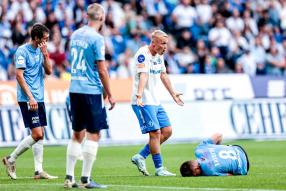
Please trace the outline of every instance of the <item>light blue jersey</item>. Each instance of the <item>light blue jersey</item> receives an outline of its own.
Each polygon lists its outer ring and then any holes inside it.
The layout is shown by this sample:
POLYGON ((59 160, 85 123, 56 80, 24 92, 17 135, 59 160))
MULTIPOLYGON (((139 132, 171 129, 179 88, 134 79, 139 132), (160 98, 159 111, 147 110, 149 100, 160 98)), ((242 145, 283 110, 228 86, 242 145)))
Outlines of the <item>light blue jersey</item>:
POLYGON ((227 172, 234 175, 247 175, 247 163, 245 155, 243 151, 239 147, 235 146, 215 145, 210 138, 198 145, 195 151, 196 156, 203 173, 203 176, 227 176, 227 172))
MULTIPOLYGON (((40 48, 35 49, 28 43, 26 43, 18 48, 15 54, 15 60, 16 68, 22 68, 24 69, 24 73, 23 75, 27 84, 28 87, 34 98, 37 102, 44 102, 44 87, 43 72, 43 68, 42 70, 44 60, 43 59, 43 55, 40 49, 40 48)), ((18 82, 17 83, 17 101, 20 102, 27 102, 29 101, 28 97, 25 93, 21 88, 18 82)))
POLYGON ((71 72, 72 78, 71 76, 70 91, 71 93, 90 94, 102 94, 102 88, 99 75, 96 61, 105 60, 105 45, 103 37, 97 32, 92 28, 88 26, 84 26, 73 33, 70 39, 71 68, 71 72))

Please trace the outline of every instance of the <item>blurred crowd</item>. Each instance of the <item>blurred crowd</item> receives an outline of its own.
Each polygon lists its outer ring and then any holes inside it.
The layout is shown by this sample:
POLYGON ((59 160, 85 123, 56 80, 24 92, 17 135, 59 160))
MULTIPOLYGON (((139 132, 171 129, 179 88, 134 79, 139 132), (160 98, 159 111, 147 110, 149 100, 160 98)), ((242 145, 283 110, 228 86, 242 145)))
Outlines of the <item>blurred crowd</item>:
POLYGON ((101 34, 105 37, 106 49, 106 65, 111 78, 125 78, 132 77, 133 56, 140 47, 149 44, 152 31, 159 29, 165 31, 169 37, 168 48, 165 54, 165 62, 168 74, 202 73, 206 74, 225 73, 245 73, 251 75, 270 75, 281 76, 285 74, 286 44, 286 0, 124 0, 118 1, 109 0, 0 0, 0 81, 15 80, 16 74, 14 56, 17 47, 30 40, 31 27, 38 22, 42 23, 50 29, 50 40, 47 44, 54 70, 53 74, 45 78, 59 78, 70 80, 71 76, 69 45, 69 39, 74 30, 87 24, 86 15, 86 7, 92 3, 99 3, 104 7, 106 15, 105 25, 101 34))

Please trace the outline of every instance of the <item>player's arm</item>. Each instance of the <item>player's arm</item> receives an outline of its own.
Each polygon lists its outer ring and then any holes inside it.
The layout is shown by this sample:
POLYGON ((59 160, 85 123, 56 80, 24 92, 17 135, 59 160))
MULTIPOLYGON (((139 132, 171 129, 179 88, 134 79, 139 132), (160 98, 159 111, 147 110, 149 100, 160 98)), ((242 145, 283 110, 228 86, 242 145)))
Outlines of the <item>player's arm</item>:
POLYGON ((52 73, 52 65, 49 59, 48 51, 47 50, 47 46, 46 42, 44 42, 38 45, 43 55, 44 61, 43 66, 46 74, 49 75, 52 73))
POLYGON ((98 60, 97 63, 98 70, 100 77, 101 81, 108 96, 108 99, 111 105, 110 109, 108 110, 112 110, 114 108, 115 104, 115 99, 114 99, 112 94, 110 85, 109 80, 108 72, 106 68, 105 61, 103 60, 98 60))
POLYGON ((233 174, 229 173, 227 173, 227 176, 233 176, 233 174))
POLYGON ((171 95, 174 100, 178 105, 183 106, 184 104, 184 103, 180 98, 179 96, 184 94, 180 93, 176 93, 173 88, 171 84, 170 80, 166 72, 161 72, 161 76, 160 77, 164 85, 168 91, 171 95))
POLYGON ((221 133, 217 133, 213 135, 209 138, 212 140, 213 144, 217 145, 221 145, 222 143, 222 134, 221 133))
POLYGON ((28 87, 25 79, 23 73, 24 75, 24 68, 17 68, 16 71, 16 78, 21 88, 25 93, 28 97, 30 106, 30 110, 35 111, 38 109, 38 105, 36 100, 34 98, 28 87))
POLYGON ((148 73, 146 72, 142 72, 141 71, 140 76, 138 87, 138 91, 136 95, 137 99, 136 102, 137 106, 145 107, 144 106, 144 104, 142 102, 142 98, 143 92, 146 86, 148 79, 148 73))

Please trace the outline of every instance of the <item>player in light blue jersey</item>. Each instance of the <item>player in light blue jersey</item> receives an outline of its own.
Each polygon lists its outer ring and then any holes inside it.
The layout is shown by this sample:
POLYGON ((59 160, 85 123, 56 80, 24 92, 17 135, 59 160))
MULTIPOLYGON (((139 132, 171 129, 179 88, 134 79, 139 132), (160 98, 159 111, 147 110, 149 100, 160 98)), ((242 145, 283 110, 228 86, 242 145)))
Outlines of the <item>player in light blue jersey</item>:
POLYGON ((17 100, 19 104, 23 118, 24 123, 26 128, 30 128, 31 134, 22 140, 21 142, 11 155, 4 157, 3 160, 8 174, 12 179, 16 179, 15 164, 17 158, 31 147, 34 155, 35 171, 34 179, 54 179, 59 177, 51 176, 42 170, 43 153, 43 146, 44 128, 47 124, 45 107, 44 102, 44 87, 43 72, 42 68, 44 68, 46 74, 49 75, 52 73, 52 66, 49 60, 46 41, 49 41, 49 29, 41 24, 36 24, 32 27, 31 34, 31 40, 17 49, 15 56, 17 87, 17 100))
POLYGON ((98 33, 102 28, 104 24, 105 15, 103 7, 100 5, 95 3, 88 6, 87 11, 87 16, 88 24, 85 26, 75 31, 70 38, 71 70, 72 77, 70 85, 70 96, 72 123, 73 134, 71 140, 68 145, 67 152, 66 179, 64 187, 71 188, 77 185, 75 181, 74 170, 75 165, 80 152, 81 143, 84 137, 86 136, 82 152, 83 156, 83 165, 81 179, 79 185, 80 188, 108 188, 92 181, 90 177, 93 164, 97 155, 98 143, 100 136, 100 130, 108 128, 106 111, 104 105, 102 93, 102 83, 106 91, 111 106, 110 111, 115 105, 115 101, 112 95, 109 80, 108 73, 105 64, 105 47, 104 38, 98 33))
POLYGON ((204 141, 195 149, 196 160, 192 161, 188 161, 182 164, 180 170, 183 177, 188 176, 220 176, 243 175, 247 175, 249 168, 249 162, 248 157, 246 153, 243 148, 238 145, 222 145, 222 134, 218 133, 212 136, 205 141, 204 141))

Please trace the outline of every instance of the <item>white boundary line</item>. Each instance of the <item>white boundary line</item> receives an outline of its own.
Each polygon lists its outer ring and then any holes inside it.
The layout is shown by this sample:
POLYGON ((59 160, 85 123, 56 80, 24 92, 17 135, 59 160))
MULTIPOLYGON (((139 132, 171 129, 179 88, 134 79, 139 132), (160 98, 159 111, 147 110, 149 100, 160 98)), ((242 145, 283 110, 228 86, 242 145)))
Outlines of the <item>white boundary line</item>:
MULTIPOLYGON (((286 191, 286 190, 272 190, 258 189, 254 189, 236 188, 205 188, 187 187, 174 187, 148 186, 142 186, 124 185, 108 185, 106 186, 114 187, 139 188, 156 189, 165 189, 182 190, 210 190, 225 191, 229 190, 238 191, 286 191)), ((37 185, 46 186, 62 186, 65 184, 29 184, 22 183, 18 184, 0 184, 0 186, 12 186, 10 185, 17 186, 25 186, 25 185, 29 186, 29 185, 33 186, 37 185)))
MULTIPOLYGON (((97 178, 106 177, 146 177, 142 175, 95 175, 93 176, 94 178, 99 177, 97 178)), ((252 174, 248 174, 251 175, 286 175, 286 173, 250 173, 252 174)), ((33 179, 32 175, 31 177, 17 177, 17 179, 33 179)), ((0 177, 0 179, 10 179, 10 177, 6 176, 8 177, 0 177)), ((153 177, 152 175, 148 177, 153 177)), ((81 177, 79 176, 74 176, 77 177, 81 177)), ((179 177, 181 176, 176 176, 179 177)))

